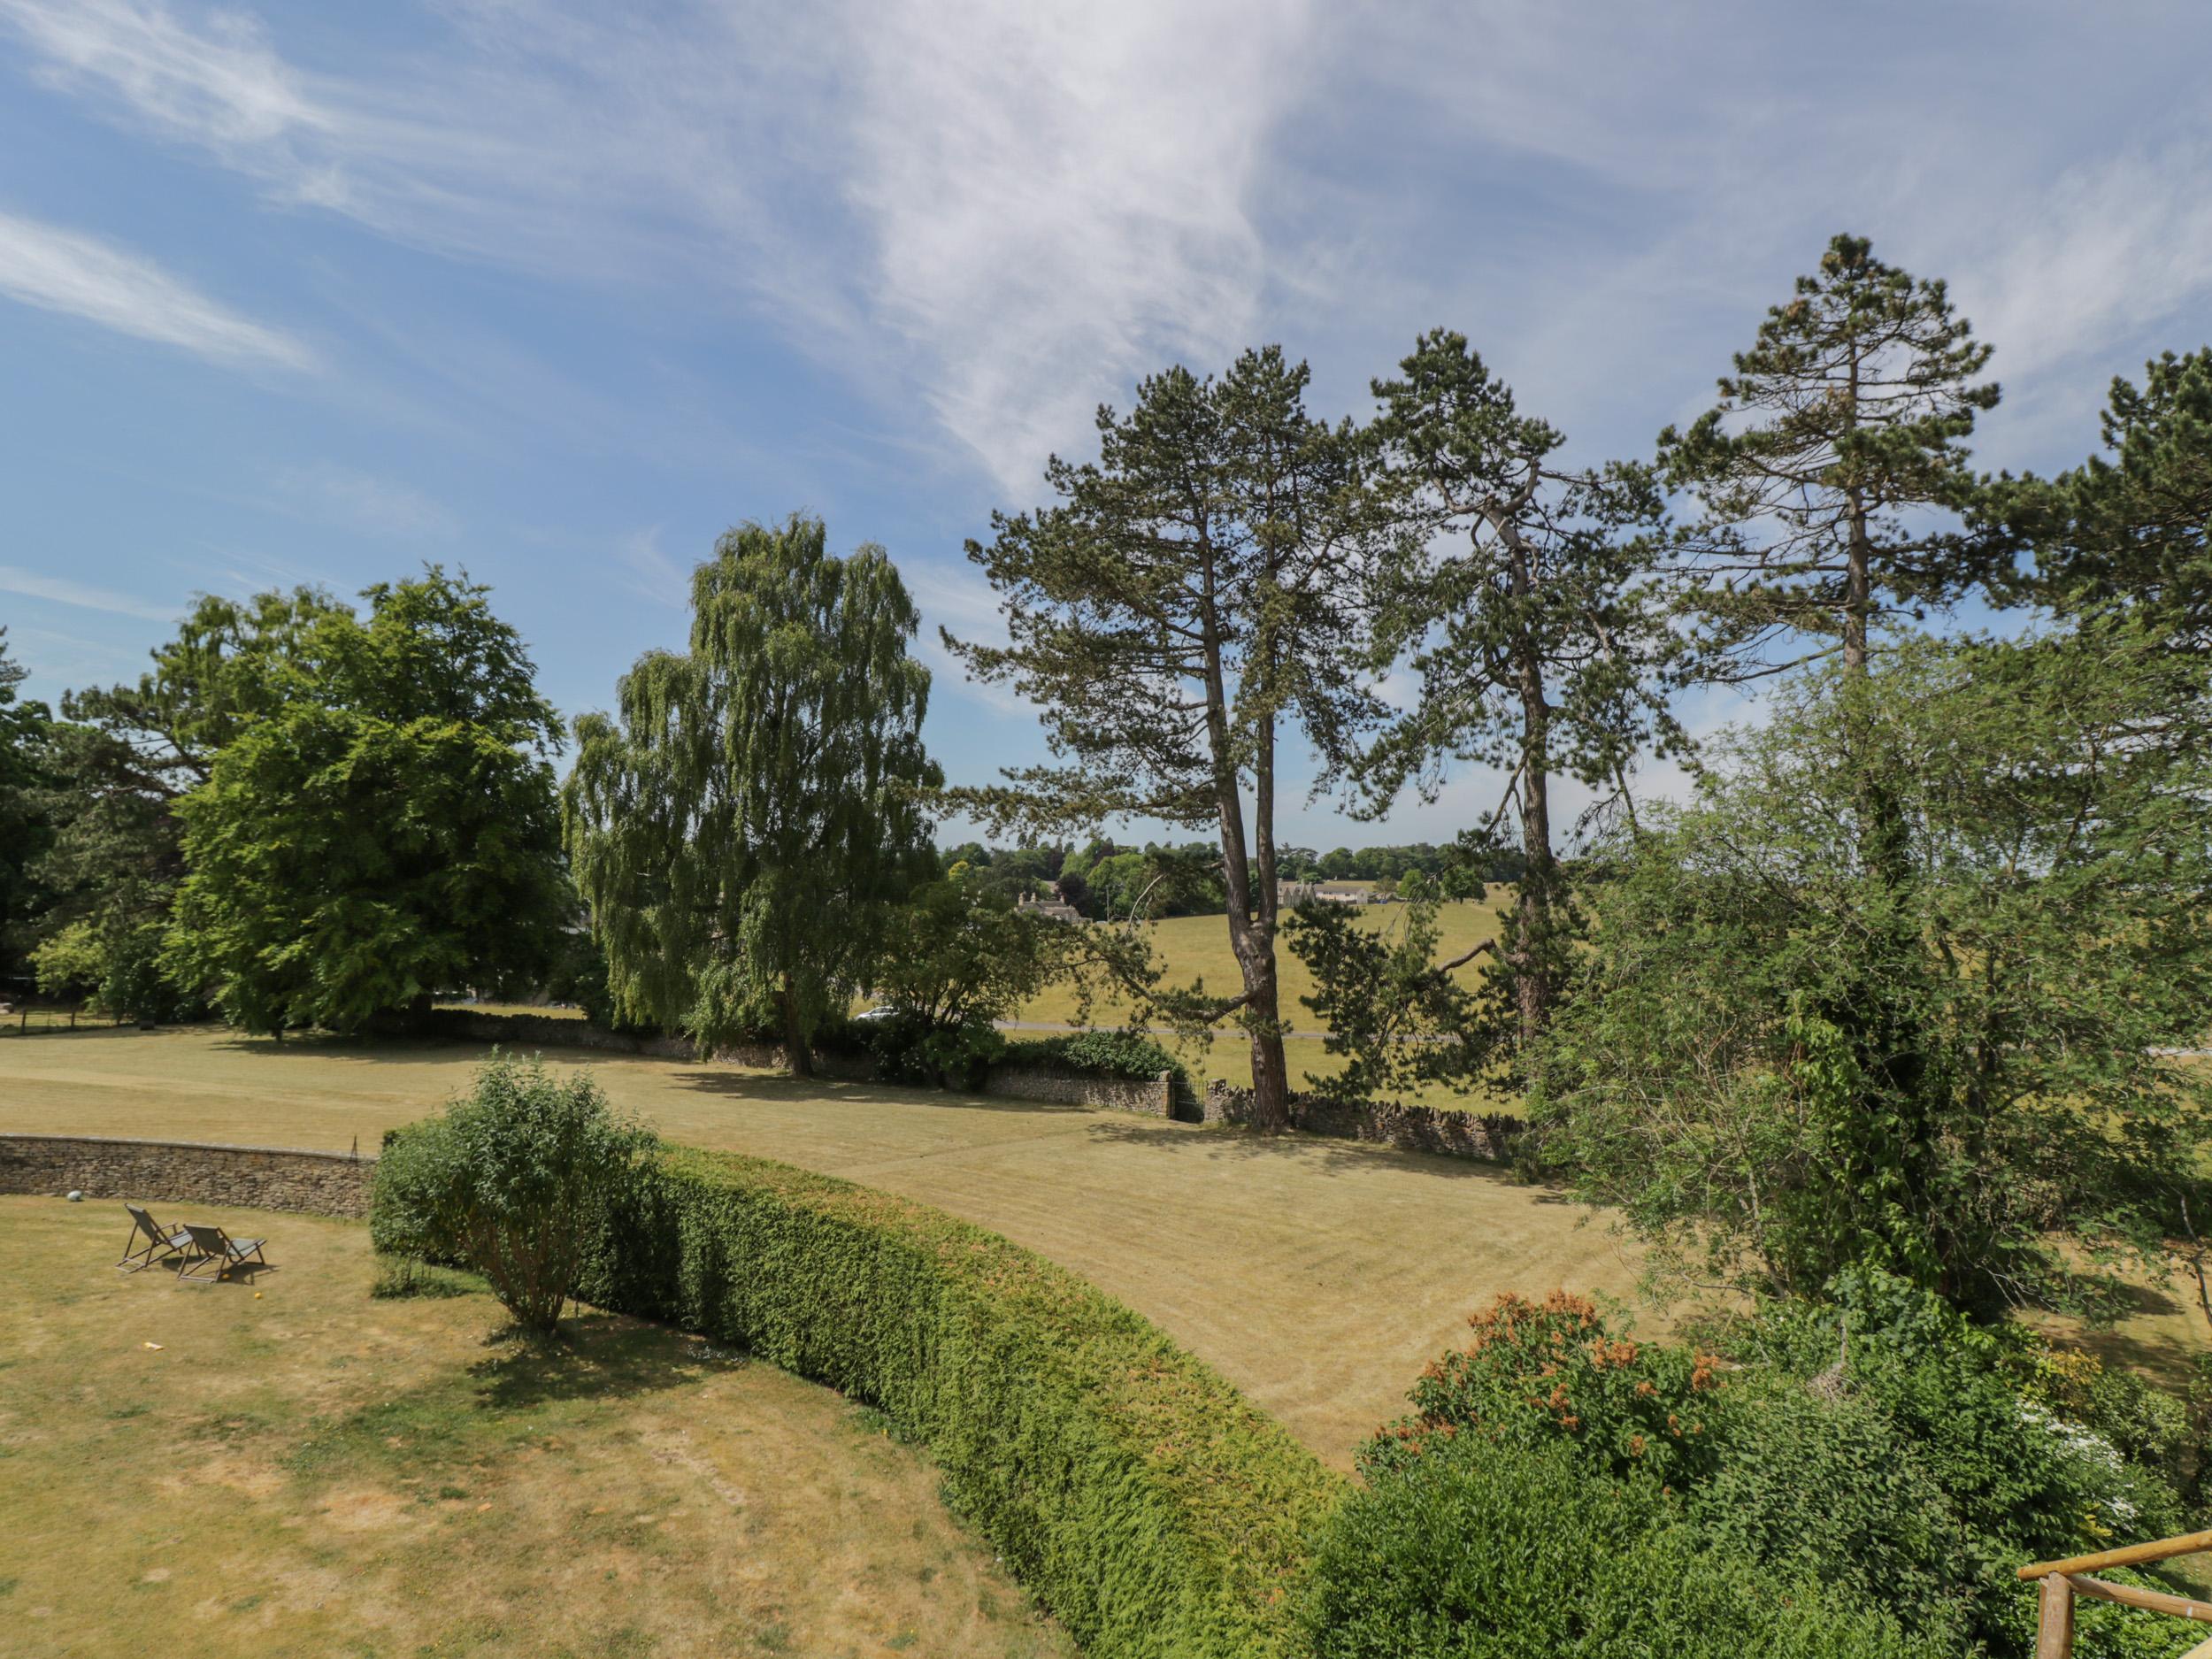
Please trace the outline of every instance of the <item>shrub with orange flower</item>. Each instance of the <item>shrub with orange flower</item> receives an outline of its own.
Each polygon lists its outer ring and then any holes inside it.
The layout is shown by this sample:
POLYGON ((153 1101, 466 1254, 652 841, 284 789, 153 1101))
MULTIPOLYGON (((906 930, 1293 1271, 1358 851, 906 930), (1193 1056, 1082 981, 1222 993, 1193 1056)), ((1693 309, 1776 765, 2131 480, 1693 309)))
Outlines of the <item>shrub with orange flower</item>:
POLYGON ((1473 1338, 1464 1348, 1441 1356, 1425 1368, 1409 1395, 1415 1414, 1379 1431, 1361 1454, 1368 1472, 1406 1465, 1436 1438, 1472 1432, 1501 1444, 1532 1447, 1563 1442, 1613 1475, 1640 1473, 1677 1487, 1700 1480, 1711 1468, 1723 1379, 1717 1359, 1690 1349, 1638 1341, 1622 1321, 1586 1297, 1556 1289, 1540 1301, 1507 1292, 1469 1319, 1473 1338))

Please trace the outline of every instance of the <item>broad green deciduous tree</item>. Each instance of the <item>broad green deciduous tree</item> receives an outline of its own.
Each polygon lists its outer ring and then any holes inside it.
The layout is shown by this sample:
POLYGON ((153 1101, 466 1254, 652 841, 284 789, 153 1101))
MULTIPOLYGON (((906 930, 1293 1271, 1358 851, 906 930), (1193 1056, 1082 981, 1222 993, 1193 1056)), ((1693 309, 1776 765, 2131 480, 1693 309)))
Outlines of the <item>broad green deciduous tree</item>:
POLYGON ((1592 1200, 1618 1206, 1647 1233, 1777 1294, 1816 1294, 1842 1267, 1870 1263, 1973 1308, 2063 1299, 2071 1282, 2055 1241, 2155 1252, 2177 1217, 2166 1197, 2193 1166, 2212 1103, 2212 1079, 2161 1052, 2201 1044, 2212 974, 2212 747, 2204 741, 2212 697, 2193 663, 2103 634, 1957 646, 1902 641, 1863 675, 1833 664, 1784 689, 1766 722, 1722 745, 1691 806, 1648 817, 1604 887, 1586 977, 1542 1045, 1531 1102, 1540 1144, 1592 1200), (1889 779, 1886 806, 1902 830, 1870 857, 1859 827, 1867 767, 1889 779), (2199 737, 2186 744, 2145 743, 2144 726, 2186 719, 2199 737))
POLYGON ((1681 432, 1670 426, 1659 437, 1660 461, 1669 485, 1695 493, 1707 512, 1687 603, 1708 623, 1707 645, 1736 657, 1735 672, 1768 670, 1767 647, 1796 637, 1834 641, 1849 672, 1864 672, 1874 632, 1884 618, 1947 603, 1989 572, 1939 514, 1970 501, 1974 485, 1963 445, 1978 413, 1995 407, 1998 385, 1977 380, 1991 352, 1955 312, 1942 281, 1921 280, 1874 257, 1867 239, 1839 234, 1787 303, 1770 308, 1752 347, 1719 381, 1720 402, 1681 432))
POLYGON ((686 1031, 705 1049, 771 1028, 780 1032, 794 1074, 810 1071, 812 1033, 867 981, 893 905, 934 871, 924 795, 941 780, 919 736, 931 677, 907 652, 919 618, 887 555, 870 545, 842 559, 828 554, 822 521, 796 515, 779 526, 749 524, 726 534, 693 577, 690 651, 648 653, 618 683, 617 715, 586 714, 574 726, 579 754, 565 791, 566 841, 577 885, 606 954, 610 994, 625 1018, 686 1031))
POLYGON ((1498 968, 1508 979, 1521 1044, 1540 1033, 1568 972, 1576 916, 1559 860, 1551 802, 1554 781, 1571 777, 1610 799, 1626 795, 1630 771, 1641 751, 1679 740, 1664 703, 1676 643, 1646 572, 1663 508, 1651 471, 1633 465, 1574 467, 1558 458, 1565 436, 1542 419, 1519 412, 1510 388, 1494 378, 1462 335, 1440 329, 1421 338, 1397 378, 1374 383, 1385 484, 1418 550, 1396 573, 1376 637, 1379 658, 1410 654, 1419 699, 1363 759, 1358 771, 1378 810, 1413 778, 1432 795, 1452 763, 1478 763, 1506 775, 1497 806, 1466 838, 1483 863, 1503 844, 1521 853, 1524 867, 1498 968))
POLYGON ((165 1019, 197 1005, 161 968, 163 943, 184 864, 179 800, 208 780, 217 757, 251 721, 272 712, 313 679, 301 652, 319 622, 341 609, 326 595, 304 588, 240 601, 204 595, 180 624, 176 637, 153 650, 153 667, 134 683, 65 694, 50 746, 52 844, 37 869, 52 898, 42 921, 37 963, 42 985, 77 987, 117 1017, 165 1019))
POLYGON ((1180 366, 1142 381, 1132 412, 1099 411, 1100 459, 1092 465, 1052 458, 1046 477, 1058 503, 1033 513, 994 516, 994 540, 967 548, 999 594, 1010 639, 1004 647, 947 640, 978 678, 1010 686, 1039 705, 1057 764, 1010 772, 1009 787, 954 791, 960 803, 987 820, 1060 831, 1126 815, 1210 829, 1218 841, 1227 926, 1242 985, 1228 996, 1197 987, 1154 997, 1152 1005, 1187 1030, 1232 1018, 1249 1034, 1257 1125, 1287 1126, 1289 1086, 1279 1002, 1277 800, 1281 743, 1297 731, 1331 767, 1348 758, 1379 710, 1362 673, 1375 527, 1353 432, 1314 419, 1304 407, 1309 373, 1272 347, 1244 354, 1224 377, 1202 380, 1180 366))
POLYGON ((487 588, 430 566, 419 579, 367 588, 368 617, 334 607, 316 615, 266 681, 268 703, 242 711, 197 786, 178 803, 188 873, 177 894, 165 960, 174 979, 204 992, 232 1021, 257 1032, 312 1025, 355 1031, 379 1011, 422 1006, 438 991, 534 980, 549 961, 565 918, 550 753, 558 727, 517 634, 490 611, 487 588))
POLYGON ((10 656, 4 628, 0 628, 0 972, 12 975, 34 926, 39 885, 35 871, 53 832, 42 798, 49 780, 51 717, 45 703, 20 698, 19 688, 28 672, 10 656))

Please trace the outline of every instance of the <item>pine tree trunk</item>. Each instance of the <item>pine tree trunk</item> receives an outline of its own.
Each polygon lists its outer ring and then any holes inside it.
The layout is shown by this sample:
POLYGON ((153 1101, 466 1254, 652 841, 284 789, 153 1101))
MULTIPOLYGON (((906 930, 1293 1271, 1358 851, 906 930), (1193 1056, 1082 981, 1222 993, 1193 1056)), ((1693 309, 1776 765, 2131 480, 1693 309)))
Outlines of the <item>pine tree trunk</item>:
POLYGON ((791 979, 787 975, 781 987, 780 997, 787 1070, 793 1078, 810 1078, 813 1072, 812 1059, 799 1008, 798 998, 791 979))
MULTIPOLYGON (((1525 868, 1515 911, 1515 932, 1509 964, 1514 980, 1520 1041, 1525 1047, 1540 1035, 1549 1018, 1552 1000, 1551 937, 1557 883, 1548 806, 1548 735, 1550 710, 1544 688, 1542 659, 1534 641, 1523 634, 1514 652, 1517 687, 1523 710, 1521 833, 1525 868)), ((1527 601, 1533 594, 1533 572, 1517 535, 1510 541, 1510 578, 1516 599, 1527 601)))
POLYGON ((1263 1025, 1256 1025, 1250 1036, 1254 1098, 1251 1125, 1271 1133, 1286 1131, 1292 1126, 1289 1082, 1285 1046, 1276 1015, 1274 988, 1270 983, 1263 1025))

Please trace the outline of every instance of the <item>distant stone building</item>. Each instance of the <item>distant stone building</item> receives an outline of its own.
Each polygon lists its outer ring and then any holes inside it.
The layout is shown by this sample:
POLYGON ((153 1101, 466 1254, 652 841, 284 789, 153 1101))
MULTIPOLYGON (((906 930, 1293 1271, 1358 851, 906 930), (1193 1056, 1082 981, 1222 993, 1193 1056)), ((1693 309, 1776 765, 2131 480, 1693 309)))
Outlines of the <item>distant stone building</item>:
POLYGON ((1026 895, 1018 898, 1018 911, 1056 922, 1076 923, 1083 918, 1073 906, 1057 899, 1041 899, 1033 895, 1026 895))
POLYGON ((1371 887, 1349 882, 1314 882, 1279 881, 1278 907, 1286 911, 1310 901, 1358 904, 1367 904, 1383 902, 1380 895, 1371 887))

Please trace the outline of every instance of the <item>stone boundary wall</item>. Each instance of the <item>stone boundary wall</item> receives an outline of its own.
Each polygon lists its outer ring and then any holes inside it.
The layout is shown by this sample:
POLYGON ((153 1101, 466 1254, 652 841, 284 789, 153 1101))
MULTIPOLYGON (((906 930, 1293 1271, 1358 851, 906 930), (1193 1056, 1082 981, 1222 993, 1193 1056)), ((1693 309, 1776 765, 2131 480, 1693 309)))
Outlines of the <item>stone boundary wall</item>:
POLYGON ((375 1158, 312 1150, 44 1134, 0 1133, 0 1194, 60 1194, 80 1189, 88 1197, 146 1202, 200 1203, 351 1217, 366 1217, 375 1158))
POLYGON ((1173 1117, 1172 1072, 1164 1071, 1155 1079, 1121 1079, 994 1064, 987 1071, 981 1091, 987 1095, 1104 1108, 1164 1118, 1173 1117))
MULTIPOLYGON (((1480 1161, 1502 1161, 1509 1156, 1512 1141, 1522 1126, 1517 1118, 1495 1114, 1477 1114, 1386 1102, 1352 1106, 1306 1094, 1294 1094, 1290 1099, 1294 1127, 1302 1133, 1385 1144, 1402 1149, 1480 1161)), ((1253 1093, 1217 1079, 1209 1080, 1201 1106, 1203 1121, 1211 1124, 1248 1123, 1253 1093)))
MULTIPOLYGON (((689 1039, 612 1031, 585 1020, 543 1016, 484 1014, 460 1009, 434 1009, 426 1017, 378 1018, 371 1028, 382 1034, 489 1042, 522 1049, 571 1048, 690 1061, 700 1059, 689 1039)), ((1156 1079, 1124 1079, 1010 1066, 994 1066, 988 1070, 980 1092, 990 1096, 1089 1106, 1164 1117, 1178 1116, 1169 1072, 1156 1079)), ((873 1061, 868 1056, 817 1050, 814 1056, 815 1075, 832 1081, 877 1081, 873 1061)), ((785 1065, 780 1045, 741 1043, 713 1051, 705 1063, 777 1071, 785 1065)))

